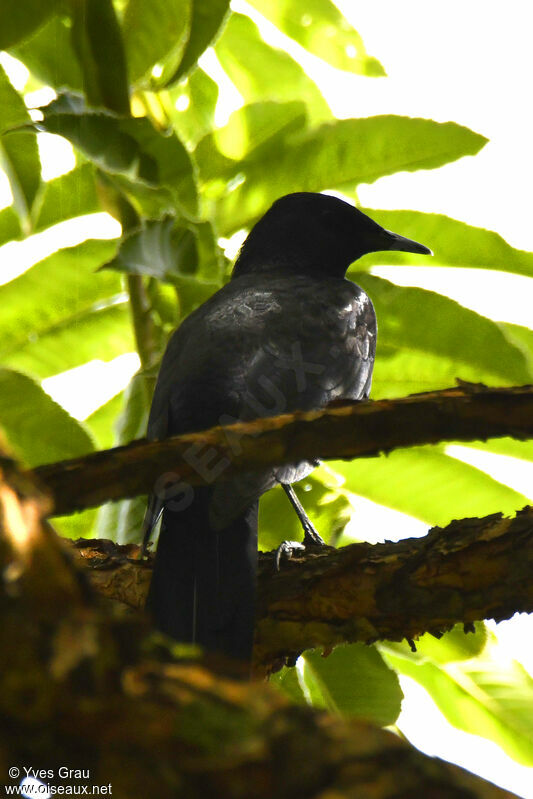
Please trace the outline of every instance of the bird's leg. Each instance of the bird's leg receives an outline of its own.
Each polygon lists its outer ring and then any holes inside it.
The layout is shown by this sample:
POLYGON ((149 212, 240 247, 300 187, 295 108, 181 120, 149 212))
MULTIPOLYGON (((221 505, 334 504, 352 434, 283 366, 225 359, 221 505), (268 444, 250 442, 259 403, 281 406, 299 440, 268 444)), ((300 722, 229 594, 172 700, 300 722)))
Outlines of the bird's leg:
POLYGON ((309 546, 324 546, 325 543, 310 521, 291 484, 286 483, 282 483, 283 488, 287 495, 296 513, 304 531, 304 538, 303 543, 292 541, 284 541, 278 548, 276 552, 276 569, 279 570, 280 562, 283 556, 290 558, 295 550, 302 550, 309 546))
POLYGON ((286 483, 282 483, 283 488, 296 513, 304 531, 304 535, 303 546, 321 546, 326 544, 312 524, 298 498, 291 484, 286 483))

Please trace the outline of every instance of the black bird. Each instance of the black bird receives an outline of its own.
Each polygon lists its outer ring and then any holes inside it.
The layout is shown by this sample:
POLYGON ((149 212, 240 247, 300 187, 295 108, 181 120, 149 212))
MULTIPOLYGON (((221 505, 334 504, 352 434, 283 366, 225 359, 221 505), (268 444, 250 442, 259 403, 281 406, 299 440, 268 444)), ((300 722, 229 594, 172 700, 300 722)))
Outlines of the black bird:
MULTIPOLYGON (((230 282, 186 318, 170 339, 160 368, 148 425, 148 438, 154 439, 206 429, 213 426, 298 410, 320 409, 335 399, 360 400, 369 396, 375 352, 377 327, 373 304, 362 289, 344 277, 350 264, 365 253, 387 250, 432 254, 427 247, 388 231, 348 203, 332 196, 315 193, 296 193, 279 198, 251 230, 239 253, 230 282)), ((179 641, 196 642, 205 649, 248 661, 252 650, 257 550, 258 497, 277 483, 282 483, 294 504, 295 497, 289 485, 309 474, 317 462, 303 462, 255 473, 247 473, 203 487, 178 486, 158 490, 151 496, 144 527, 146 540, 162 509, 162 523, 148 601, 157 628, 179 641)), ((208 477, 215 478, 224 465, 209 462, 209 456, 191 450, 191 462, 208 477)), ((297 507, 305 529, 304 542, 322 541, 297 507)))

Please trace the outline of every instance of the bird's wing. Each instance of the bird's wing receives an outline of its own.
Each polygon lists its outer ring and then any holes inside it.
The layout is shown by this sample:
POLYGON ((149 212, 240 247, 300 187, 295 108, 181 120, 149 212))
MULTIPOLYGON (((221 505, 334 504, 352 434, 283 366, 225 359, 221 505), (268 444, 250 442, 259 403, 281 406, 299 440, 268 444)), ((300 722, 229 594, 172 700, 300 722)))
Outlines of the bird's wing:
MULTIPOLYGON (((236 419, 243 420, 271 416, 290 411, 323 408, 335 399, 361 399, 369 395, 376 341, 376 322, 373 308, 368 296, 354 284, 343 280, 321 281, 319 285, 308 279, 300 282, 293 277, 289 283, 277 287, 275 296, 280 312, 271 318, 258 337, 241 383, 236 419)), ((278 482, 294 482, 309 474, 314 464, 300 463, 253 474, 240 475, 232 480, 214 486, 211 504, 211 519, 214 527, 222 528, 230 517, 243 511, 249 503, 278 482)))
POLYGON ((266 327, 247 371, 240 413, 242 418, 262 417, 290 411, 322 408, 335 399, 360 399, 366 395, 369 389, 375 352, 376 324, 373 308, 368 296, 354 284, 344 280, 331 280, 292 286, 284 293, 277 293, 281 309, 277 323, 266 327))
MULTIPOLYGON (((232 281, 190 316, 172 336, 163 359, 154 395, 148 428, 148 438, 158 438, 292 411, 322 408, 335 399, 361 399, 368 394, 375 351, 376 323, 372 304, 364 292, 348 280, 314 280, 306 276, 265 276, 251 275, 232 281)), ((300 464, 279 473, 274 469, 260 475, 243 475, 213 490, 213 523, 219 528, 231 512, 235 516, 278 480, 298 480, 311 470, 311 465, 300 464)), ((160 512, 161 501, 151 507, 152 519, 160 512)))

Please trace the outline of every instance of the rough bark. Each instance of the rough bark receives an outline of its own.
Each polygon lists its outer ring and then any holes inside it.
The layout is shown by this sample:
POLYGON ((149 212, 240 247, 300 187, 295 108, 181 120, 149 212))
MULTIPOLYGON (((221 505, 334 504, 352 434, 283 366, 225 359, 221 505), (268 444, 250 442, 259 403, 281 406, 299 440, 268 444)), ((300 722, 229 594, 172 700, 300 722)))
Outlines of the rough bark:
MULTIPOLYGON (((217 796, 221 799, 320 798, 369 796, 378 799, 420 796, 437 799, 502 799, 510 794, 454 766, 423 755, 390 733, 361 722, 345 722, 309 708, 291 705, 265 683, 238 683, 218 677, 196 664, 158 662, 158 648, 151 646, 139 619, 113 615, 97 604, 81 572, 77 572, 59 540, 40 518, 48 512, 47 502, 7 458, 0 463, 0 569, 0 685, 0 764, 5 775, 8 768, 30 766, 52 772, 43 779, 55 786, 105 785, 117 799, 154 796, 161 798, 217 796), (59 766, 90 772, 88 777, 57 779, 59 766)), ((7 785, 17 784, 18 780, 5 779, 7 785)))
MULTIPOLYGON (((433 528, 426 537, 376 545, 359 543, 336 549, 329 548, 284 562, 277 573, 272 553, 261 555, 259 572, 259 596, 254 655, 257 670, 271 671, 307 649, 320 646, 326 649, 343 642, 414 639, 425 632, 441 633, 459 622, 469 625, 480 619, 493 618, 500 620, 519 612, 533 612, 533 508, 527 507, 510 519, 497 514, 482 518, 456 521, 444 528, 433 528)), ((138 561, 139 549, 134 545, 120 547, 110 542, 80 539, 74 546, 77 557, 89 571, 91 582, 101 595, 134 608, 143 607, 150 576, 150 561, 138 561)))
POLYGON ((295 462, 304 459, 369 457, 401 447, 447 441, 471 441, 506 436, 524 439, 533 437, 533 386, 497 389, 462 384, 457 388, 393 400, 369 401, 331 407, 324 411, 298 413, 213 429, 202 433, 186 435, 159 442, 138 441, 126 446, 55 464, 39 467, 34 473, 53 497, 55 514, 66 514, 102 503, 164 489, 168 482, 196 485, 229 478, 237 471, 295 462))

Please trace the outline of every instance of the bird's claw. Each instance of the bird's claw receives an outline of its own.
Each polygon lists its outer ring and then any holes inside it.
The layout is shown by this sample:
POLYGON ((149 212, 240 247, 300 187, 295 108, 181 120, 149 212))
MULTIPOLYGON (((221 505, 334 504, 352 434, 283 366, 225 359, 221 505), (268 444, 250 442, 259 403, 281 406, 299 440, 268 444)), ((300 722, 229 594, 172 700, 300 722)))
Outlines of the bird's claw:
POLYGON ((294 550, 305 550, 305 545, 299 542, 295 541, 287 541, 282 542, 277 549, 275 557, 276 571, 279 571, 280 567, 281 558, 285 557, 291 560, 294 550))

